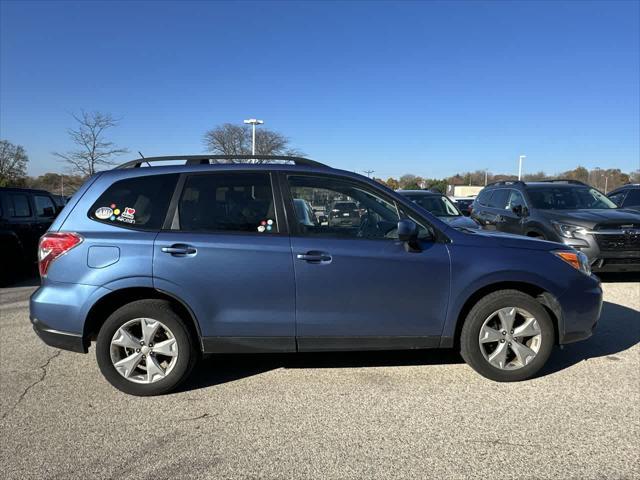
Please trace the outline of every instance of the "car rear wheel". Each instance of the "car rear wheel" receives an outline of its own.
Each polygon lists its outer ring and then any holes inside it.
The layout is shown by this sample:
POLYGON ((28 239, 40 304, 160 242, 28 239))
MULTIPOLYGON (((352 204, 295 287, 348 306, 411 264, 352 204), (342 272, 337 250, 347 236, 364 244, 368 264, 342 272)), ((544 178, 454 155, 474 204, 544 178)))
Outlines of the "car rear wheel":
POLYGON ((544 307, 531 296, 516 290, 503 290, 489 294, 478 302, 470 311, 463 326, 460 339, 461 353, 466 362, 480 374, 492 380, 504 382, 525 380, 536 374, 544 365, 550 356, 555 339, 555 333, 552 321, 544 307))
POLYGON ((139 300, 126 305, 115 311, 106 321, 99 332, 96 347, 96 355, 99 368, 107 380, 115 387, 128 394, 142 396, 158 395, 169 392, 177 387, 190 373, 197 360, 197 351, 194 340, 183 320, 171 307, 170 302, 159 300, 139 300))

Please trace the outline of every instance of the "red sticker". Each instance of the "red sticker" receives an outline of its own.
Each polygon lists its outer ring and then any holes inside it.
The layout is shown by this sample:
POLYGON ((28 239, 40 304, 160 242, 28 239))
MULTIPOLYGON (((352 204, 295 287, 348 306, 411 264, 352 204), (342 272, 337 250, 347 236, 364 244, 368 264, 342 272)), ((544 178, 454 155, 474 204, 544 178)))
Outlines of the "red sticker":
POLYGON ((116 204, 112 204, 111 203, 110 208, 115 209, 116 208, 116 204))

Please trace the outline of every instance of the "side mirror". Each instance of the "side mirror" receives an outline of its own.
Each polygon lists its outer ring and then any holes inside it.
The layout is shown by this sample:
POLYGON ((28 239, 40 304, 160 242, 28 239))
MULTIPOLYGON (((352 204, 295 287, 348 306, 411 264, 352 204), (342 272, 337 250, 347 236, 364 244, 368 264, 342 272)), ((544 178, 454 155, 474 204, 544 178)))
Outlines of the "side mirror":
POLYGON ((417 224, 413 221, 409 219, 403 219, 398 222, 397 229, 398 239, 405 243, 405 247, 408 252, 417 252, 421 251, 418 241, 418 228, 417 224))
POLYGON ((517 215, 518 217, 522 217, 525 215, 526 209, 523 205, 516 205, 512 207, 512 209, 513 213, 517 215))

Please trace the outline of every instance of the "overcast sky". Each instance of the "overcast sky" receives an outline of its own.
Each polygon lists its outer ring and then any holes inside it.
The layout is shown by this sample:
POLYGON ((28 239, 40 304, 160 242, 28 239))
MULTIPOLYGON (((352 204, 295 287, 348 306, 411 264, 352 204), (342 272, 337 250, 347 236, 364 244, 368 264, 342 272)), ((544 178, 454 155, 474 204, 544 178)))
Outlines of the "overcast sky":
POLYGON ((145 156, 203 152, 202 136, 206 128, 255 116, 292 139, 293 145, 315 159, 349 170, 376 170, 375 176, 397 176, 409 172, 429 177, 443 177, 459 171, 489 168, 496 172, 516 172, 518 154, 527 154, 525 170, 553 173, 578 166, 632 169, 640 168, 640 24, 639 1, 497 2, 250 2, 38 2, 2 0, 0 8, 0 137, 24 146, 31 159, 29 174, 65 169, 50 153, 71 147, 64 131, 73 124, 69 113, 82 109, 109 112, 124 119, 112 136, 117 143, 145 156))

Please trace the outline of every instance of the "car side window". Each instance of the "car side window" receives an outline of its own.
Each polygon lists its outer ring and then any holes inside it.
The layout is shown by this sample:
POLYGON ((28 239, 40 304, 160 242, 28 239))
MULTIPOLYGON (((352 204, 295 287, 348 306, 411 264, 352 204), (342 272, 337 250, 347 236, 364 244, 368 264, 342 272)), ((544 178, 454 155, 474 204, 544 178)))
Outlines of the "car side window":
POLYGON ((492 208, 505 209, 507 208, 507 205, 510 194, 510 189, 498 189, 494 191, 494 192, 489 202, 488 206, 492 208))
POLYGON ((390 202, 361 185, 340 179, 330 177, 298 176, 290 176, 288 179, 299 229, 302 235, 341 238, 383 239, 397 238, 397 223, 401 217, 395 202, 390 202), (308 203, 314 211, 320 213, 313 219, 308 219, 299 213, 300 207, 295 206, 308 203))
POLYGON ((148 175, 116 181, 103 192, 89 210, 88 215, 92 220, 121 227, 144 230, 160 230, 166 217, 167 209, 177 181, 178 175, 172 174, 148 175))
POLYGON ((511 191, 508 204, 508 208, 511 209, 518 206, 522 206, 522 207, 526 206, 526 204, 522 195, 519 191, 515 190, 511 190, 511 191))
POLYGON ((12 194, 8 197, 10 197, 9 210, 9 216, 16 218, 22 218, 31 216, 31 209, 27 195, 23 194, 12 194))
POLYGON ((626 198, 624 200, 624 206, 636 206, 640 205, 640 189, 632 189, 628 190, 626 198))
POLYGON ((36 211, 36 215, 39 217, 50 218, 55 216, 55 212, 56 208, 51 198, 47 196, 41 195, 34 195, 34 200, 36 211))
POLYGON ((216 173, 189 176, 186 181, 178 205, 179 230, 199 232, 236 232, 266 234, 273 234, 280 230, 274 206, 275 205, 270 175, 266 173, 216 173))
POLYGON ((492 192, 493 191, 484 189, 480 193, 476 199, 476 202, 481 205, 486 206, 488 205, 490 197, 491 197, 492 192))

